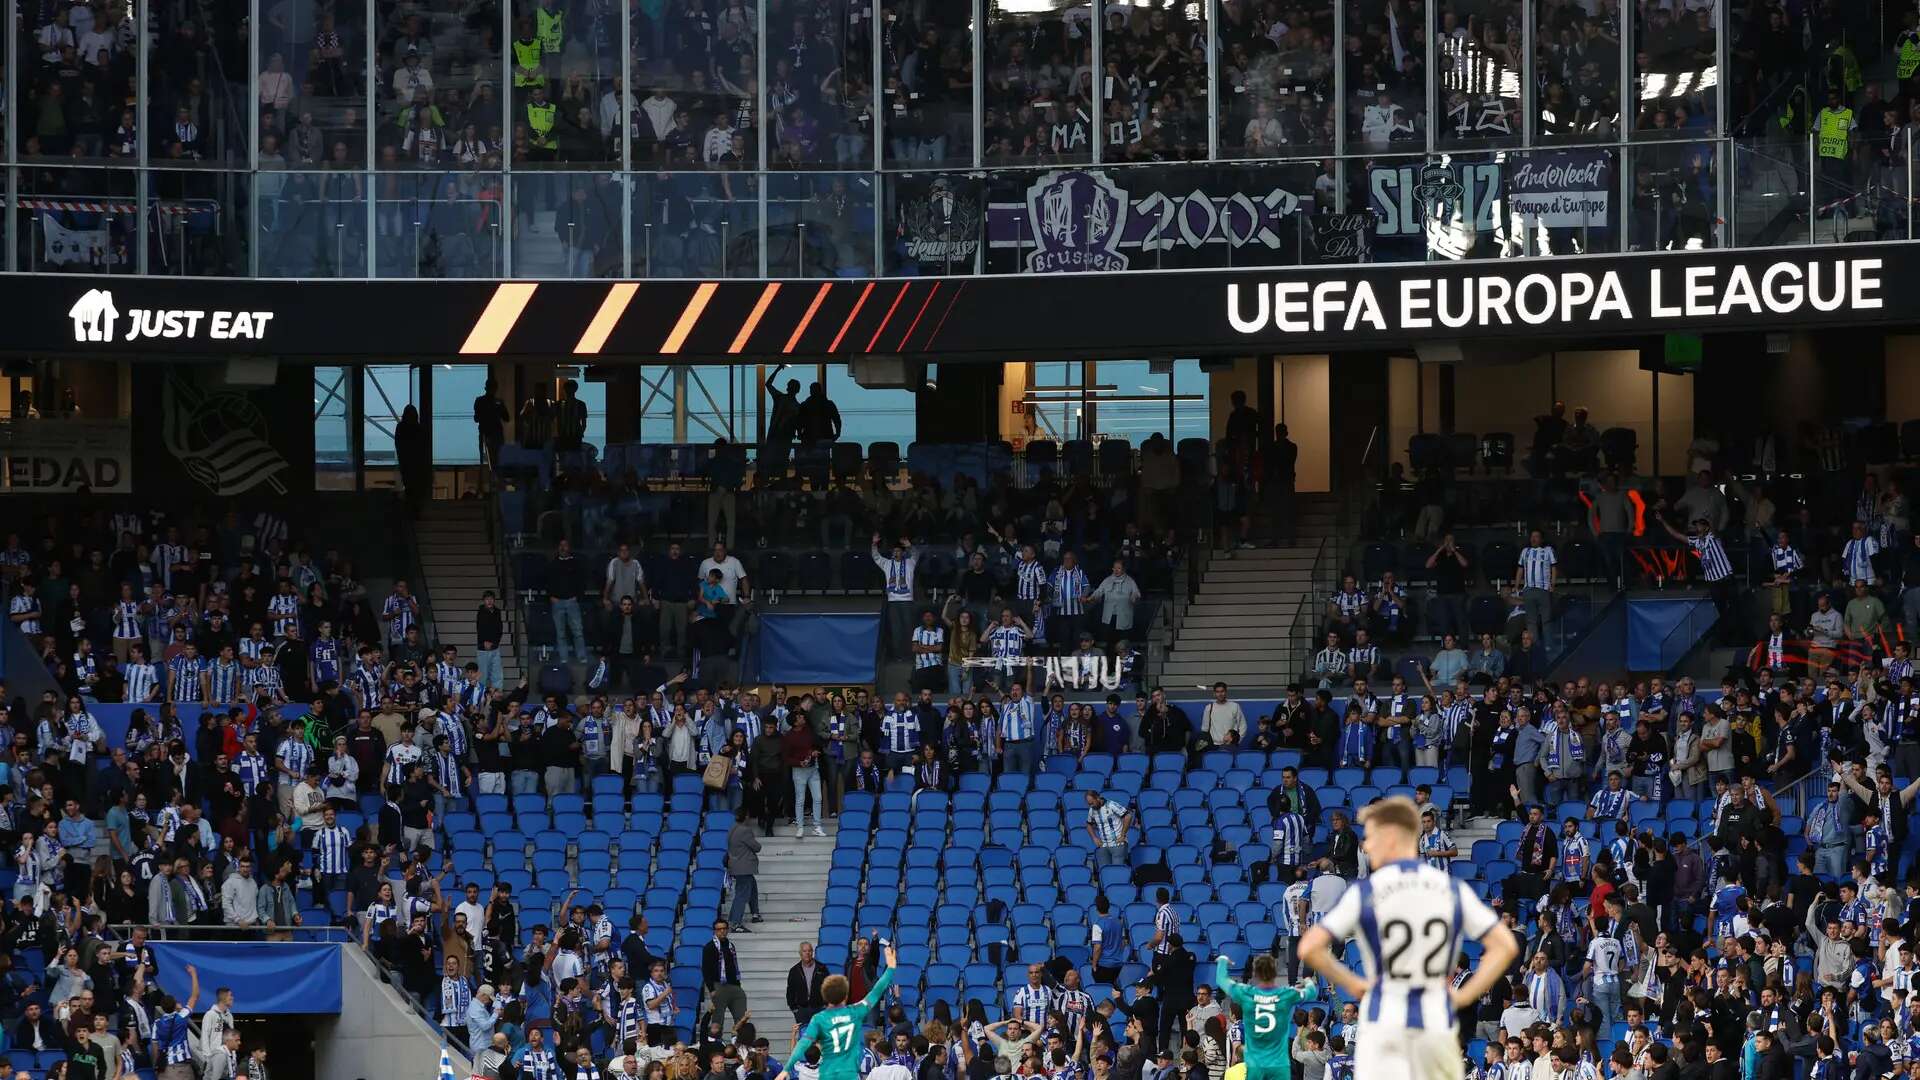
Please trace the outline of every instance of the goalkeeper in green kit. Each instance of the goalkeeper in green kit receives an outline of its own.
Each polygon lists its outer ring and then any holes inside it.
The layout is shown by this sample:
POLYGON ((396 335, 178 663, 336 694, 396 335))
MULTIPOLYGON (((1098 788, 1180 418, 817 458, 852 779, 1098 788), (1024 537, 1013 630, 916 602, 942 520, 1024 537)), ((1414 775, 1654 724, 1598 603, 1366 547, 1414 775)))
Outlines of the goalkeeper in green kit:
POLYGON ((861 1036, 867 1015, 883 998, 894 978, 896 951, 890 943, 882 948, 886 967, 862 1001, 848 1005, 849 984, 845 975, 831 974, 822 982, 821 995, 826 1007, 813 1017, 802 1034, 796 1027, 797 1038, 787 1059, 790 1063, 804 1061, 809 1046, 820 1046, 819 1080, 859 1080, 859 1065, 863 1044, 861 1036))
POLYGON ((1294 1007, 1300 1002, 1315 999, 1317 990, 1312 982, 1302 983, 1302 989, 1278 985, 1278 969, 1274 957, 1264 954, 1253 957, 1251 966, 1252 984, 1241 983, 1230 977, 1227 957, 1221 956, 1217 963, 1216 980, 1232 1003, 1239 1008, 1244 1032, 1246 1080, 1290 1080, 1294 1007))

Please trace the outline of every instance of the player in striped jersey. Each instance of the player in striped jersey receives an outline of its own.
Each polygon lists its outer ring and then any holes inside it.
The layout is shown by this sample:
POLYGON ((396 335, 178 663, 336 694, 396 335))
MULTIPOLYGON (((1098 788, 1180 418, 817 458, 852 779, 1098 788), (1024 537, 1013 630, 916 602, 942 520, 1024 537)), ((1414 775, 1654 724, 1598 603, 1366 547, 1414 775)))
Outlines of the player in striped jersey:
POLYGON ((1308 930, 1300 945, 1305 963, 1361 1004, 1364 1020, 1354 1054, 1355 1073, 1366 1080, 1459 1080, 1464 1070, 1455 1025, 1455 1010, 1476 1002, 1506 975, 1519 951, 1514 935, 1467 885, 1417 860, 1420 815, 1410 798, 1395 796, 1369 805, 1359 814, 1365 833, 1362 843, 1372 874, 1350 885, 1319 925, 1308 930), (1478 969, 1458 988, 1449 979, 1462 940, 1478 939, 1484 948, 1478 969), (1367 975, 1362 977, 1334 955, 1334 942, 1357 935, 1367 975))

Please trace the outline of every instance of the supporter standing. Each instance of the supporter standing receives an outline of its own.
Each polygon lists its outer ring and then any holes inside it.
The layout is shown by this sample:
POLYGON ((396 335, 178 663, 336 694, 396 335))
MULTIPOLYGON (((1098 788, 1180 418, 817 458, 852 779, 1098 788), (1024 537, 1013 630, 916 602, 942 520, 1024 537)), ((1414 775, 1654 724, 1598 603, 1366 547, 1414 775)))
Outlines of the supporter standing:
POLYGON ((579 559, 573 554, 570 542, 562 537, 548 563, 548 594, 555 631, 555 653, 560 664, 585 663, 588 659, 580 601, 584 588, 584 570, 579 559))

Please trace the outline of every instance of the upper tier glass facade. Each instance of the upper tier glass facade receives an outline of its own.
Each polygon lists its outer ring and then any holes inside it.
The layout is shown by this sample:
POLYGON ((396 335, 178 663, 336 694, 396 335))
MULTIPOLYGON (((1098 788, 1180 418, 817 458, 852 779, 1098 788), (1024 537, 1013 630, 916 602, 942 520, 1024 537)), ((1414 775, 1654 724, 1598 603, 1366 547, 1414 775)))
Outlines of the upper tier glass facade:
POLYGON ((847 277, 1414 261, 1909 238, 1920 41, 1909 5, 1748 0, 1131 0, 865 0, 14 0, 4 56, 6 271, 281 277, 847 277))

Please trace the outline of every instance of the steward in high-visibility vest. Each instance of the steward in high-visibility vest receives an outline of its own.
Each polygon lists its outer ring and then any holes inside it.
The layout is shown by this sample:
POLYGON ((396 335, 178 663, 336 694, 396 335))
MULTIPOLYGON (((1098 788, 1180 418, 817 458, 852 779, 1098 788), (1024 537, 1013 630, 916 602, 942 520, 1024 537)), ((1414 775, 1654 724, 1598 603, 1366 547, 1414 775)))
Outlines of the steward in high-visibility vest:
POLYGON ((1840 90, 1829 90, 1827 106, 1821 110, 1816 119, 1817 153, 1821 158, 1845 160, 1849 155, 1849 136, 1855 125, 1854 112, 1842 103, 1840 90))
POLYGON ((530 134, 530 143, 534 148, 544 151, 553 151, 558 147, 553 133, 557 117, 557 107, 547 99, 545 86, 534 87, 532 99, 526 106, 526 117, 530 134))
POLYGON ((542 41, 534 34, 532 24, 529 20, 521 19, 516 39, 511 44, 513 56, 513 86, 522 89, 544 85, 546 81, 543 65, 545 51, 542 41))
POLYGON ((551 7, 551 0, 548 0, 535 10, 536 34, 542 45, 544 52, 551 55, 557 55, 562 51, 564 40, 564 28, 565 12, 551 7))
POLYGON ((1913 76, 1916 70, 1920 70, 1920 29, 1913 26, 1914 14, 1910 12, 1907 16, 1908 25, 1899 38, 1896 51, 1897 59, 1897 77, 1901 80, 1905 80, 1913 76))

